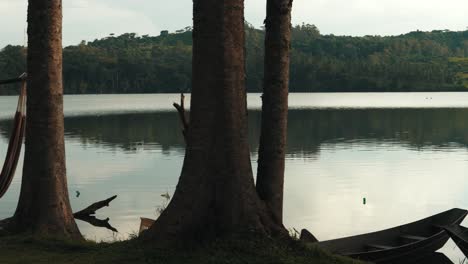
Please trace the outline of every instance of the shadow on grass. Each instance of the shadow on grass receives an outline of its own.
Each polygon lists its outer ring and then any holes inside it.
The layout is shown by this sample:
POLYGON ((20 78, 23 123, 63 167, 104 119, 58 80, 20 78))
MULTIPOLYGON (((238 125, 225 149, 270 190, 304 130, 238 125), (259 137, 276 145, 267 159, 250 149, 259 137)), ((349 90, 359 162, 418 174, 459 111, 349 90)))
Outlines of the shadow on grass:
POLYGON ((308 247, 298 241, 282 241, 265 238, 254 237, 238 239, 238 238, 225 239, 199 245, 189 249, 159 249, 137 239, 110 243, 97 243, 89 241, 74 242, 66 240, 23 236, 2 236, 0 240, 0 263, 8 264, 31 263, 39 264, 46 263, 68 264, 115 263, 129 264, 150 263, 188 264, 203 263, 228 263, 232 264, 241 263, 289 263, 293 264, 312 263, 317 264, 334 263, 338 264, 345 263, 361 263, 349 259, 333 256, 318 249, 308 247))

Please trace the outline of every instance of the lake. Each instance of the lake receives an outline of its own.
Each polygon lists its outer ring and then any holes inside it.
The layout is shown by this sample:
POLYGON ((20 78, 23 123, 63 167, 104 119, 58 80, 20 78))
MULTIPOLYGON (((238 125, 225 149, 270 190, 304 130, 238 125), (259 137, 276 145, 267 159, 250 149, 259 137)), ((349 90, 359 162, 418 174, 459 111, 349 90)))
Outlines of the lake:
MULTIPOLYGON (((417 220, 454 207, 468 208, 468 93, 338 93, 334 94, 290 94, 289 130, 286 167, 284 216, 286 227, 296 229, 307 228, 321 240, 341 237, 378 230, 417 220)), ((157 218, 157 208, 165 203, 162 193, 172 194, 177 183, 184 155, 184 142, 178 117, 171 104, 179 99, 178 94, 164 95, 83 95, 65 96, 65 125, 68 178, 71 203, 74 211, 80 210, 93 202, 117 195, 110 207, 101 209, 97 214, 100 218, 110 218, 110 223, 120 231, 115 233, 77 221, 82 232, 88 239, 101 240, 125 239, 138 231, 140 217, 157 218)), ((253 168, 256 169, 258 138, 260 130, 260 94, 249 94, 249 133, 253 168)), ((0 97, 0 158, 3 162, 17 97, 0 97)), ((19 194, 21 169, 17 173, 9 192, 0 202, 0 218, 6 218, 14 213, 19 194)), ((451 241, 441 250, 457 263, 463 256, 451 241)))

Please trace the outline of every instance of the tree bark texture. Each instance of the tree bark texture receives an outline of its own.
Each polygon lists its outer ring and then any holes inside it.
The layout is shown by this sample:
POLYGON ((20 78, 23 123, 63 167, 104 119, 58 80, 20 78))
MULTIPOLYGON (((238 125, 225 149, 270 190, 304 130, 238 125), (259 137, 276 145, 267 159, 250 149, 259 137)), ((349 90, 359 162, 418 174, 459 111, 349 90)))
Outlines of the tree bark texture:
POLYGON ((13 228, 20 232, 31 232, 38 235, 55 236, 74 238, 82 238, 74 219, 69 200, 69 195, 67 187, 64 138, 63 94, 62 73, 62 0, 29 0, 28 13, 28 53, 27 57, 28 85, 27 115, 25 153, 22 184, 19 203, 13 219, 13 228))
POLYGON ((179 240, 196 240, 214 236, 219 236, 253 231, 260 232, 274 232, 282 229, 274 225, 256 192, 252 172, 247 134, 247 112, 245 83, 244 24, 244 0, 194 0, 193 61, 193 77, 189 128, 187 135, 187 148, 181 175, 174 196, 166 209, 144 236, 161 242, 179 240))
POLYGON ((260 197, 267 205, 271 211, 275 220, 278 224, 282 224, 283 214, 283 197, 286 143, 287 131, 288 99, 290 55, 291 25, 291 18, 292 0, 267 0, 267 16, 265 22, 266 29, 265 46, 264 88, 263 95, 261 134, 260 138, 258 168, 257 175, 257 191, 260 197))

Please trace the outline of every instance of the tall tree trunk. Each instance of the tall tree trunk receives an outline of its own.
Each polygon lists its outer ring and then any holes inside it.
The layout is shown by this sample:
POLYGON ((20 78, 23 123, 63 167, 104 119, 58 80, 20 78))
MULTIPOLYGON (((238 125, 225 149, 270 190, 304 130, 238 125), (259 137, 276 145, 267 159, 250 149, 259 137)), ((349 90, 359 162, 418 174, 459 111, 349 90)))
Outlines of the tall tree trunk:
POLYGON ((260 138, 258 167, 257 176, 257 191, 260 197, 267 205, 271 211, 277 224, 282 224, 283 214, 283 196, 287 127, 288 101, 289 73, 290 57, 291 19, 292 0, 267 0, 267 16, 265 22, 266 29, 265 48, 264 87, 263 96, 261 134, 260 138))
POLYGON ((62 0, 29 0, 28 13, 28 53, 27 57, 28 89, 25 156, 21 191, 19 203, 13 219, 13 228, 20 232, 30 232, 41 235, 75 238, 81 237, 73 216, 69 200, 66 176, 64 136, 63 96, 62 75, 62 0))
POLYGON ((245 80, 244 27, 244 0, 194 0, 193 61, 193 86, 191 99, 190 124, 187 133, 187 148, 181 175, 172 201, 145 236, 162 242, 178 240, 197 239, 234 233, 255 231, 262 232, 284 232, 281 226, 275 226, 268 212, 256 193, 250 159, 250 154, 247 136, 247 114, 245 80))

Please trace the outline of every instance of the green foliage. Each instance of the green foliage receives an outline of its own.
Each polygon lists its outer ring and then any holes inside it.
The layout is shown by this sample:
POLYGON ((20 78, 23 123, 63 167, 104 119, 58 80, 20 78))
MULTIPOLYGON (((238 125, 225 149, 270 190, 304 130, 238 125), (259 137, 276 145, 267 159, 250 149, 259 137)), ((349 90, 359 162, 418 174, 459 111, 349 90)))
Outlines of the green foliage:
MULTIPOLYGON (((394 91, 455 91, 468 89, 468 71, 467 67, 468 47, 468 32, 435 31, 429 32, 416 31, 404 35, 387 37, 373 36, 358 37, 322 35, 314 25, 303 24, 293 27, 292 36, 291 73, 291 92, 298 92, 394 91)), ((102 39, 86 42, 64 48, 64 80, 65 92, 69 94, 96 93, 168 93, 189 92, 191 88, 192 29, 188 27, 173 33, 154 37, 146 35, 140 37, 134 33, 127 33, 120 36, 111 35, 102 39)), ((254 28, 251 24, 246 24, 246 84, 249 92, 261 92, 263 78, 264 30, 254 28)), ((0 53, 0 79, 17 76, 25 70, 25 48, 18 46, 6 46, 0 53)), ((10 94, 16 90, 13 85, 8 88, 0 90, 0 94, 10 94)))
MULTIPOLYGON (((0 51, 0 79, 7 79, 17 77, 21 74, 26 71, 26 49, 21 46, 14 46, 8 45, 0 51)), ((12 85, 2 86, 0 90, 0 95, 4 95, 17 94, 19 90, 19 85, 15 84, 10 84, 12 85)))
POLYGON ((125 34, 118 37, 111 36, 103 39, 64 48, 64 80, 66 93, 80 94, 85 93, 133 93, 186 92, 190 90, 191 68, 191 32, 183 32, 162 37, 152 37, 146 36, 138 37, 134 34, 125 34))
POLYGON ((303 25, 293 28, 291 75, 291 86, 293 91, 319 91, 323 92, 332 91, 426 91, 459 90, 463 87, 456 83, 456 72, 450 66, 448 59, 451 56, 463 57, 468 56, 468 31, 462 32, 435 31, 431 32, 414 32, 404 35, 389 37, 372 36, 358 37, 336 36, 330 35, 324 36, 318 34, 318 30, 314 27, 309 25, 303 25), (305 32, 310 32, 307 36, 305 32))
POLYGON ((450 57, 449 60, 452 71, 456 73, 455 76, 455 83, 468 89, 468 58, 464 57, 450 57))

